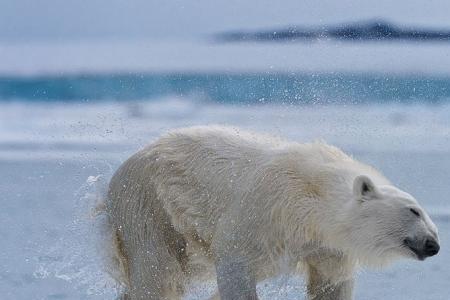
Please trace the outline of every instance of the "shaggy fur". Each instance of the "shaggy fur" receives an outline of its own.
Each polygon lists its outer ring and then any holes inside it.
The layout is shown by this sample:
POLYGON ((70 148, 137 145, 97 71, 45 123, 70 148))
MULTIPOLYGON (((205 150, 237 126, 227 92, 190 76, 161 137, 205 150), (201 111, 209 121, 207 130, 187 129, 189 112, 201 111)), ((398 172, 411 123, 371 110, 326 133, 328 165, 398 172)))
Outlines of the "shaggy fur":
POLYGON ((114 244, 126 289, 123 299, 181 299, 186 283, 204 276, 217 276, 220 299, 257 299, 255 283, 281 272, 307 272, 309 299, 351 299, 355 267, 360 264, 382 265, 399 256, 416 257, 403 243, 406 236, 422 240, 432 235, 437 242, 437 230, 428 216, 412 197, 392 186, 386 178, 374 169, 351 158, 335 147, 322 143, 300 144, 230 128, 220 127, 194 127, 172 131, 128 159, 119 169, 110 182, 107 206, 111 224, 117 239, 114 244), (422 217, 411 216, 410 206, 420 211, 422 217))

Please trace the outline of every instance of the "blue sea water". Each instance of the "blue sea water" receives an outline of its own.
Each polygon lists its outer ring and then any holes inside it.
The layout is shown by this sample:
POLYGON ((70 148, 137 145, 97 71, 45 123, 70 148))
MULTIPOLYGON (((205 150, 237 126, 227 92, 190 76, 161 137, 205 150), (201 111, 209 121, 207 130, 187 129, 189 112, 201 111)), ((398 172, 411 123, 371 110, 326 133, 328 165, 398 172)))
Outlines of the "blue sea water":
MULTIPOLYGON (((440 231, 442 251, 439 255, 424 262, 402 261, 383 271, 361 271, 357 278, 356 299, 447 299, 450 292, 448 284, 450 255, 448 251, 450 240, 450 205, 447 198, 450 193, 450 76, 326 73, 250 73, 246 74, 208 73, 122 74, 118 73, 24 77, 0 76, 0 203, 0 233, 3 245, 0 249, 0 295, 6 299, 113 299, 118 287, 103 269, 101 232, 97 228, 97 219, 92 209, 112 173, 127 157, 171 128, 202 124, 223 124, 265 132, 300 142, 323 139, 342 148, 357 158, 378 168, 395 184, 413 194, 430 213, 440 231)), ((304 287, 302 278, 282 276, 258 285, 261 299, 303 299, 304 287)), ((188 299, 205 299, 211 291, 210 285, 205 286, 193 286, 188 299)))
POLYGON ((271 73, 257 74, 207 73, 119 74, 95 74, 27 77, 0 77, 0 101, 22 100, 27 101, 87 101, 112 100, 116 101, 131 100, 149 100, 166 96, 194 96, 222 103, 279 103, 302 104, 333 103, 337 104, 350 103, 356 104, 361 103, 446 103, 450 98, 450 77, 443 76, 409 75, 356 74, 342 73, 271 73))

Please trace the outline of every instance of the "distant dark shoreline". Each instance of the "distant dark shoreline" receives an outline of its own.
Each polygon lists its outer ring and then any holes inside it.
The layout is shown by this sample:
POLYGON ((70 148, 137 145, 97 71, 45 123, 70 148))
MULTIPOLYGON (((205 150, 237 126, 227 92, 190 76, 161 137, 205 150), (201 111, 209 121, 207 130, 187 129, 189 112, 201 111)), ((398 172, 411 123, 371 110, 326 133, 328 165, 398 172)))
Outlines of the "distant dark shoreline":
POLYGON ((434 30, 423 28, 415 28, 396 25, 382 20, 376 20, 353 23, 316 27, 312 27, 292 26, 279 29, 256 31, 233 31, 217 34, 214 39, 223 42, 272 42, 295 41, 310 41, 327 39, 349 41, 413 41, 419 41, 423 42, 430 41, 450 41, 450 30, 434 30))

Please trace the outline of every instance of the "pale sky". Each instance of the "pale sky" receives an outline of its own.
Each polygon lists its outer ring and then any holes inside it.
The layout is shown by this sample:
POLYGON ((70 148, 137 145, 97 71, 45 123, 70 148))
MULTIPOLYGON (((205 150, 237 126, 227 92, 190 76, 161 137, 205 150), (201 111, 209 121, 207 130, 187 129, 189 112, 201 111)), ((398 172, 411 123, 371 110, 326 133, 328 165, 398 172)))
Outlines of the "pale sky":
POLYGON ((114 38, 199 37, 218 32, 237 29, 250 29, 274 27, 296 24, 301 25, 314 25, 379 18, 399 23, 437 27, 450 27, 450 19, 448 15, 450 8, 450 0, 361 0, 355 1, 339 0, 289 0, 285 1, 267 0, 164 0, 160 1, 150 0, 0 0, 0 41, 19 40, 114 38))

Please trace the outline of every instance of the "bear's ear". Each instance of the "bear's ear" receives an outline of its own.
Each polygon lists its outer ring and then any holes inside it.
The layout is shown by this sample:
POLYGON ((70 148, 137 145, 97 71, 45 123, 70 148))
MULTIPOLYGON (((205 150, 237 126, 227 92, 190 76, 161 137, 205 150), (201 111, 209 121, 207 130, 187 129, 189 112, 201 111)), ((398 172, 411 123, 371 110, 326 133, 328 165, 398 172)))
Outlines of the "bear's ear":
POLYGON ((364 201, 372 199, 377 198, 378 194, 378 192, 375 186, 370 178, 364 175, 360 175, 355 178, 353 188, 353 192, 355 197, 359 200, 364 201))

